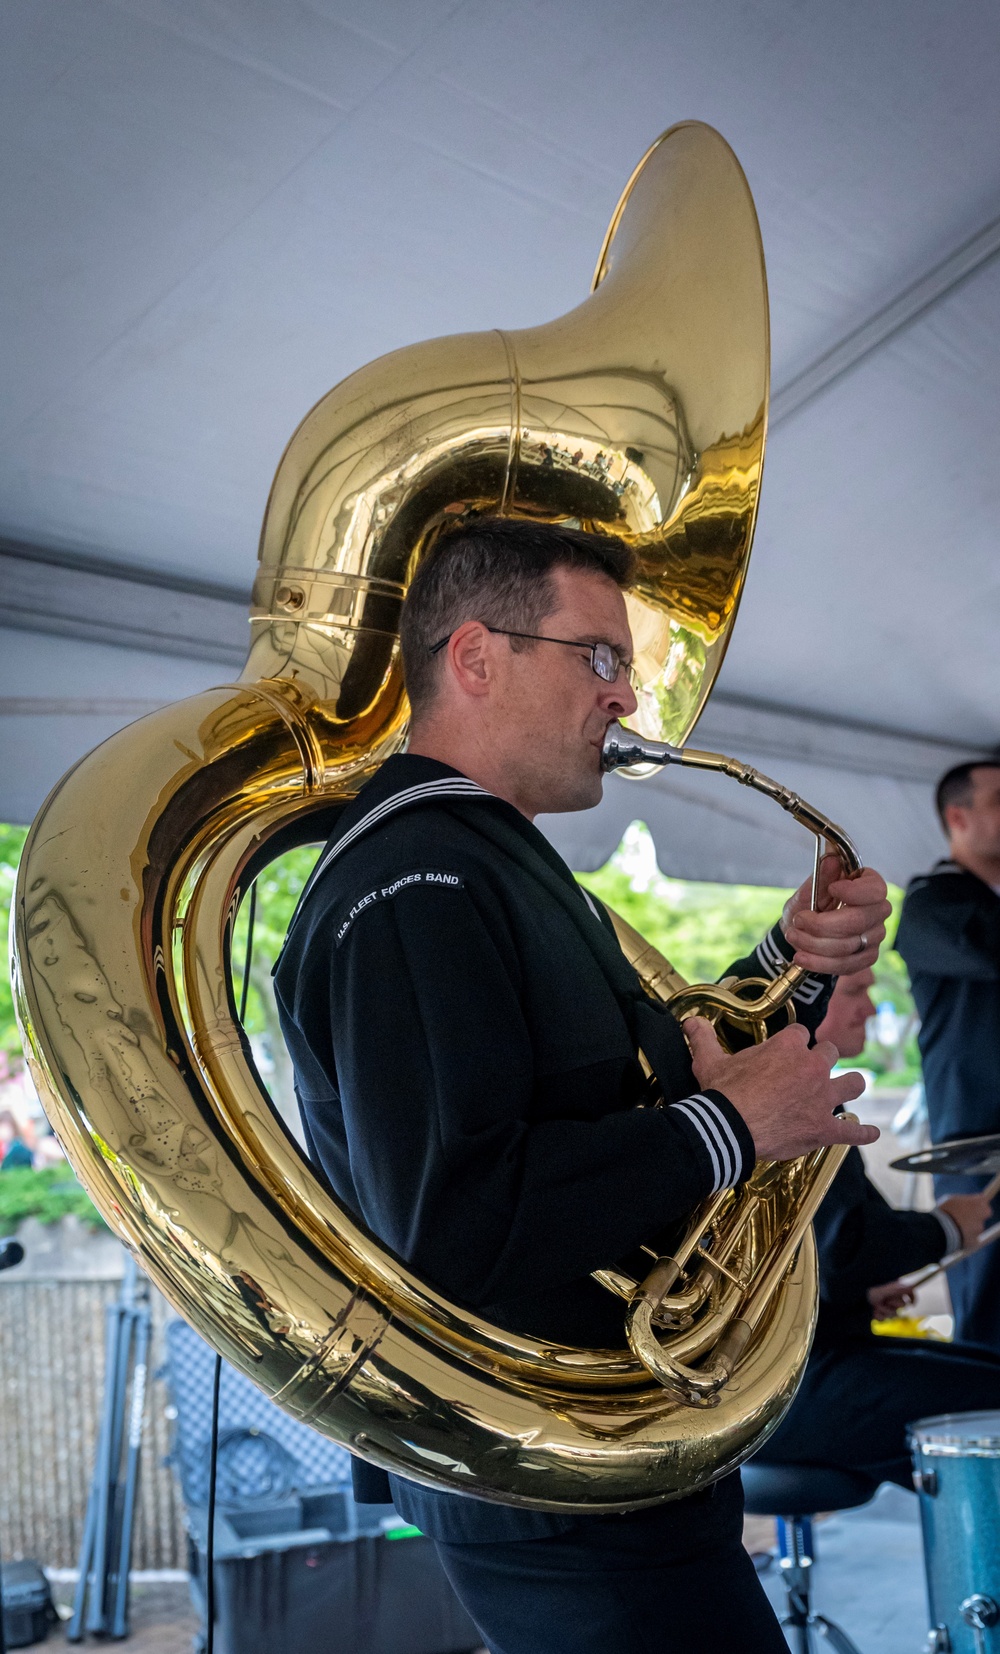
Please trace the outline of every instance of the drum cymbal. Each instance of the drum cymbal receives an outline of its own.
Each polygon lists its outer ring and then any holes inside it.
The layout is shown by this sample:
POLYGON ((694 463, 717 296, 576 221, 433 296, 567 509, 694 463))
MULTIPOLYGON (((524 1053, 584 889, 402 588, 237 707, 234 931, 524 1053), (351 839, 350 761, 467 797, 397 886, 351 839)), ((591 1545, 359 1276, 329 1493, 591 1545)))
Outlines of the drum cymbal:
POLYGON ((1000 1172, 1000 1133, 953 1140, 934 1145, 892 1161, 891 1168, 905 1172, 927 1172, 941 1174, 988 1175, 1000 1172))

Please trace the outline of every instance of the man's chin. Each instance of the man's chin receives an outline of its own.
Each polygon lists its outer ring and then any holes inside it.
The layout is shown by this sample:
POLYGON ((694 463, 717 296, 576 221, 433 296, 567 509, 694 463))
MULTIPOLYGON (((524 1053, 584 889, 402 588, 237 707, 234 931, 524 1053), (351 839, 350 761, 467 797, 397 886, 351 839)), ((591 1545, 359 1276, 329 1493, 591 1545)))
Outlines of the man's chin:
POLYGON ((549 814, 569 813, 583 811, 595 807, 602 801, 604 777, 602 773, 594 776, 576 778, 575 782, 554 793, 540 813, 549 814))

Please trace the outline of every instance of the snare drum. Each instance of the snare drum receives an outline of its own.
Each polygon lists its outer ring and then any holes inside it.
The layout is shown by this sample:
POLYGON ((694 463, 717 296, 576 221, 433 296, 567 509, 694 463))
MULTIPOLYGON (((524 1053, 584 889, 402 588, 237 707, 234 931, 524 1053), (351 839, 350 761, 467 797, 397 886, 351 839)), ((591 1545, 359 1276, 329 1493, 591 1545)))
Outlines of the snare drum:
POLYGON ((928 1650, 961 1654, 1000 1654, 1000 1411, 945 1415, 918 1421, 909 1427, 908 1437, 914 1463, 914 1480, 919 1495, 931 1629, 928 1650))

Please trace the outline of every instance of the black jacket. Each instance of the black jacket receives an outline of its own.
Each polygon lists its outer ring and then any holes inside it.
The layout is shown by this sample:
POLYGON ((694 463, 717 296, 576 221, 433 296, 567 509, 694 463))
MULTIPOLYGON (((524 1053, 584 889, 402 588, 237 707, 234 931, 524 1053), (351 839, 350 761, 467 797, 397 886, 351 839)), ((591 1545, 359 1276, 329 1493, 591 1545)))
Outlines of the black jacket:
POLYGON ((946 1251, 958 1246, 962 1240, 956 1226, 934 1213, 894 1210, 867 1177, 859 1149, 851 1148, 814 1222, 820 1265, 820 1304, 815 1349, 817 1355, 840 1341, 871 1334, 871 1310, 865 1294, 870 1287, 885 1284, 941 1258, 946 1251))
POLYGON ((943 861, 910 884, 903 905, 896 945, 908 968, 914 998, 921 1020, 919 1042, 932 1140, 1000 1131, 1000 899, 984 881, 951 861, 943 861))
MULTIPOLYGON (((604 915, 537 829, 512 808, 435 761, 402 755, 389 760, 344 813, 300 905, 276 971, 277 998, 311 1153, 344 1203, 430 1283, 505 1327, 571 1343, 604 1346, 623 1344, 622 1304, 589 1278, 592 1270, 627 1263, 634 1249, 677 1223, 716 1187, 738 1184, 754 1166, 753 1142, 740 1116, 721 1094, 699 1092, 680 1027, 664 1008, 647 1000, 604 915), (640 1046, 654 1068, 669 1107, 644 1109, 640 1046)), ((567 1520, 419 1490, 392 1477, 395 1501, 410 1519, 439 1538, 512 1537, 563 1531, 567 1520)), ((774 975, 789 953, 778 930, 727 975, 774 975)), ((811 978, 800 994, 799 1015, 812 1028, 823 1016, 828 982, 811 978)))

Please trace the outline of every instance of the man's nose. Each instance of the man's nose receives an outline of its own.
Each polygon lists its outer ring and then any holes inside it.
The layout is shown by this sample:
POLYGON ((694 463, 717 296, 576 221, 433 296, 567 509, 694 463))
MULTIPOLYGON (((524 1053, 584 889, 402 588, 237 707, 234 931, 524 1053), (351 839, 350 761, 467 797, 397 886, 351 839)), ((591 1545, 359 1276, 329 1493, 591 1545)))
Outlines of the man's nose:
POLYGON ((630 682, 627 670, 621 666, 614 684, 608 686, 606 694, 602 697, 606 709, 616 717, 627 717, 637 709, 638 702, 630 682))

